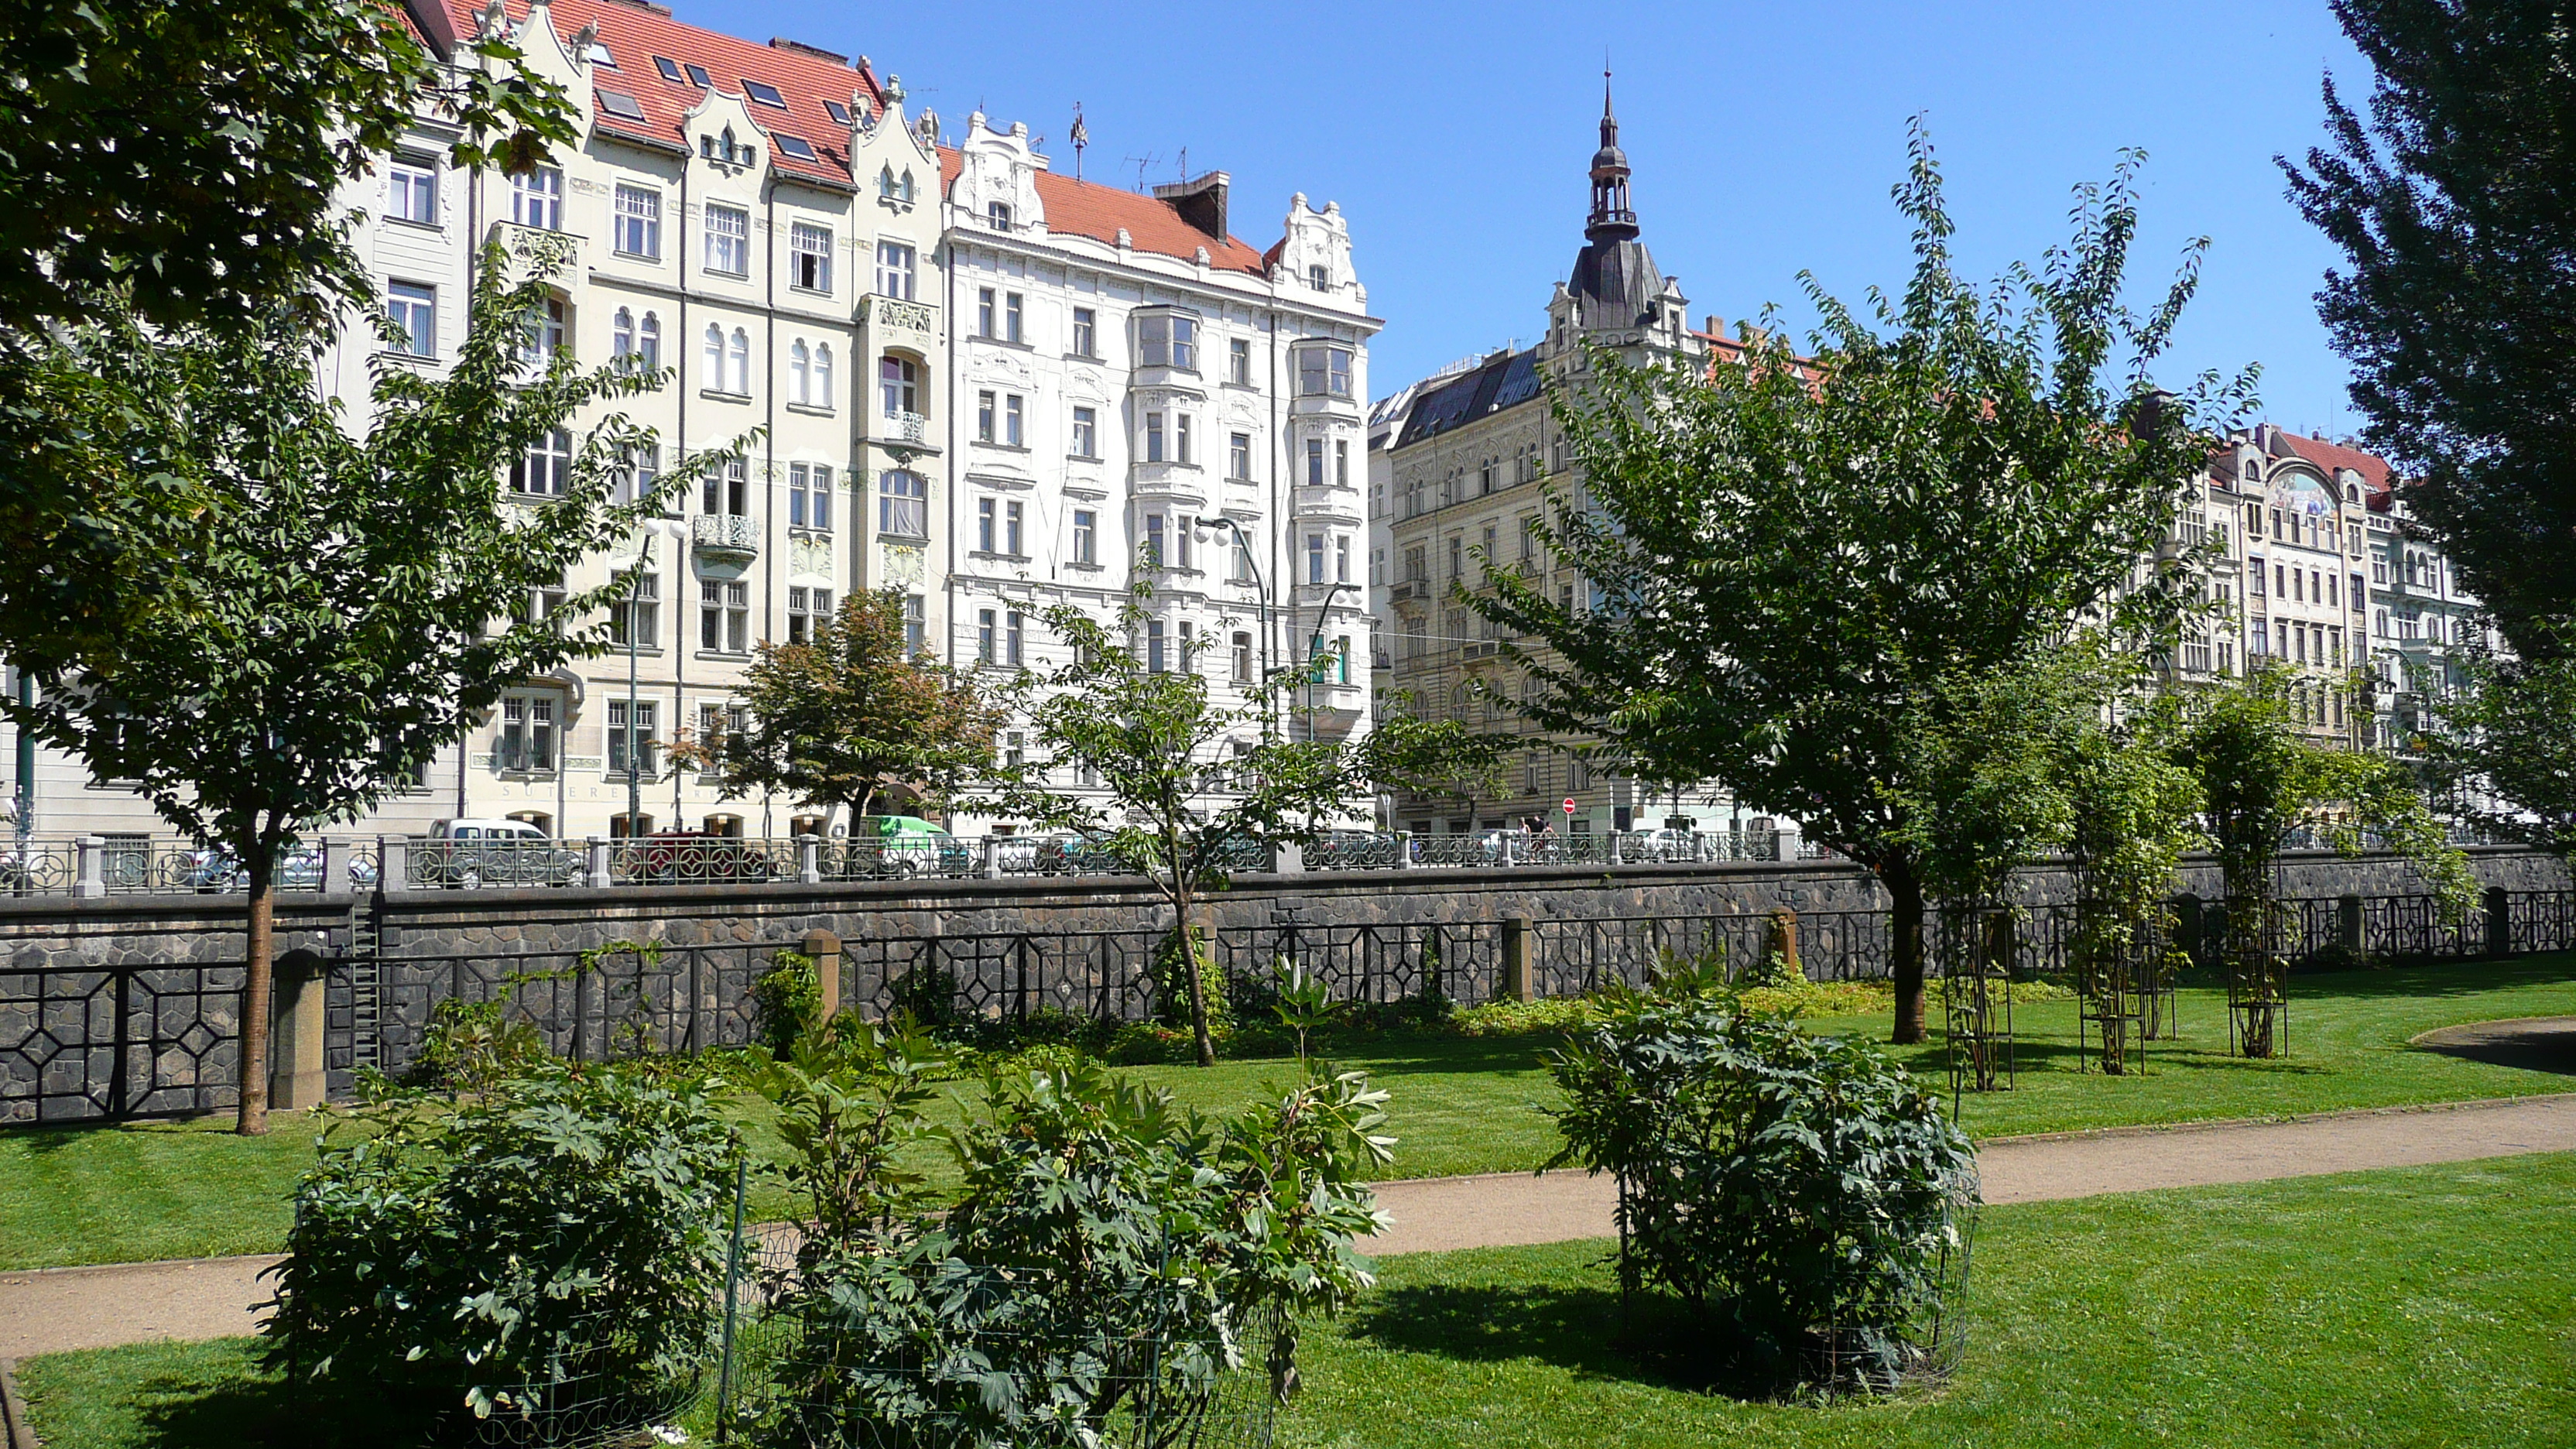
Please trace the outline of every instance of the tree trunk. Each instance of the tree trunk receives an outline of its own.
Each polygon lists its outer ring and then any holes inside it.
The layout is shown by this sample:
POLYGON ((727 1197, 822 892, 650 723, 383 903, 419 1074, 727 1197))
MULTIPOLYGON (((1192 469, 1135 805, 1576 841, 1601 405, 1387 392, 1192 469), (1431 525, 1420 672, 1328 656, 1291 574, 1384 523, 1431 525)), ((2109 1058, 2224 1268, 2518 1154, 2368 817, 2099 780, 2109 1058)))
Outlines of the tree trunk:
POLYGON ((1895 1014, 1891 1043, 1914 1044, 1927 1039, 1922 887, 1907 863, 1893 863, 1879 868, 1879 876, 1890 892, 1895 1014))
POLYGON ((1199 942, 1190 910, 1191 897, 1184 891, 1175 895, 1176 928, 1182 949, 1196 1058, 1201 1067, 1212 1067, 1216 1060, 1210 1028, 1199 942))
POLYGON ((269 1073, 269 1036, 274 945, 273 920, 273 853, 263 847, 252 850, 244 862, 249 882, 245 983, 237 1035, 239 1068, 237 1133, 250 1136, 265 1135, 268 1129, 269 1073))

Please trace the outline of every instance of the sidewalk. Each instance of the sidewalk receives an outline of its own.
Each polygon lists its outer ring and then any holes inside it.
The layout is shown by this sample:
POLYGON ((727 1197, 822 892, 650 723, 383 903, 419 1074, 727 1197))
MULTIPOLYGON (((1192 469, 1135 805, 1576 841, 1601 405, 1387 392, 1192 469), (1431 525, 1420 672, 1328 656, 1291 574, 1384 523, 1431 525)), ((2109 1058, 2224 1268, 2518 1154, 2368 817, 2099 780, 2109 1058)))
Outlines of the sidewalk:
MULTIPOLYGON (((2279 1122, 2126 1129, 1989 1140, 1978 1151, 1984 1199, 1996 1204, 2078 1198, 2108 1193, 2223 1184, 2576 1149, 2576 1094, 2340 1113, 2279 1122)), ((272 1255, 0 1273, 0 1360, 144 1341, 208 1339, 253 1333, 258 1321, 253 1306, 271 1295, 258 1273, 279 1259, 272 1255)), ((1380 1201, 1396 1219, 1392 1229, 1364 1245, 1373 1254, 1392 1254, 1531 1244, 1614 1235, 1615 1192, 1609 1179, 1564 1172, 1406 1180, 1378 1185, 1380 1201)))

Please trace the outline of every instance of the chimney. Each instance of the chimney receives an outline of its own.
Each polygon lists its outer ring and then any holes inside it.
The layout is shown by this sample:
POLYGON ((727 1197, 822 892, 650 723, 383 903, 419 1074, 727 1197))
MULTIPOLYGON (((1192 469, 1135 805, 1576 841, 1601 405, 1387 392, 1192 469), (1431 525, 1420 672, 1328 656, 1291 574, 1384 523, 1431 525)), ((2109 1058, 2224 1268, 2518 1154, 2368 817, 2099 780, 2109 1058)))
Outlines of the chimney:
POLYGON ((1219 241, 1227 239, 1227 200, 1230 176, 1224 171, 1211 171, 1193 179, 1154 186, 1153 195, 1171 205, 1183 220, 1204 234, 1219 241))
POLYGON ((845 66, 850 64, 848 56, 805 43, 784 38, 772 37, 767 44, 772 48, 800 53, 820 58, 845 66))

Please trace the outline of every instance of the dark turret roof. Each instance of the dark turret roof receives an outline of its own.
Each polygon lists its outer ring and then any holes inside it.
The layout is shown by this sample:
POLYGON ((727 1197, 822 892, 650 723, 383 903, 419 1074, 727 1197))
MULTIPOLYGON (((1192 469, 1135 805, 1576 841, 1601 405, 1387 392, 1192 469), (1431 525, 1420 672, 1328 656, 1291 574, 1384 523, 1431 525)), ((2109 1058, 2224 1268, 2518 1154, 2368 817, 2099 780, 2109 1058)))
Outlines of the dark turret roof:
POLYGON ((1499 354, 1477 368, 1418 397, 1394 446, 1399 449, 1540 396, 1541 386, 1534 349, 1499 354))

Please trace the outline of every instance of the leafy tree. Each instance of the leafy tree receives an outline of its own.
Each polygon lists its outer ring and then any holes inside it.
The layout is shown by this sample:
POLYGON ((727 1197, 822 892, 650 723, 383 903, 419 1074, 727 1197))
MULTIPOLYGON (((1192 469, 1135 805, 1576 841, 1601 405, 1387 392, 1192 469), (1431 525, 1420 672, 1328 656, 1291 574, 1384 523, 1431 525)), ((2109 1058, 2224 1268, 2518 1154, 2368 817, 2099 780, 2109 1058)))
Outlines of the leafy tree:
POLYGON ((178 562, 205 586, 191 609, 100 652, 19 655, 41 686, 32 708, 9 707, 35 736, 78 755, 96 778, 130 780, 173 827, 229 851, 249 881, 248 972, 240 1031, 240 1131, 264 1131, 275 866, 304 831, 359 817, 485 714, 507 684, 606 648, 605 623, 571 624, 613 600, 616 584, 576 593, 554 618, 528 618, 528 593, 627 533, 653 500, 621 508, 608 501, 627 458, 654 435, 613 414, 590 430, 572 460, 561 496, 504 498, 502 478, 516 458, 592 404, 638 395, 661 380, 623 367, 584 373, 563 356, 535 377, 520 359, 522 319, 544 301, 555 256, 518 268, 495 247, 479 269, 466 340, 446 377, 379 363, 365 436, 354 436, 315 375, 329 329, 295 307, 278 306, 256 328, 176 332, 143 347, 139 318, 82 325, 77 352, 114 385, 151 404, 122 463, 138 481, 162 472, 189 478, 216 497, 178 562))
POLYGON ((140 328, 122 344, 148 346, 166 328, 204 326, 270 332, 275 308, 302 308, 319 318, 337 302, 373 306, 371 283, 347 245, 340 183, 359 177, 424 115, 455 137, 445 148, 455 165, 527 165, 547 142, 573 142, 573 106, 558 86, 509 65, 520 52, 498 33, 471 43, 484 68, 449 70, 407 27, 396 7, 369 0, 254 0, 213 6, 162 0, 0 0, 0 191, 11 203, 0 215, 0 533, 15 545, 0 556, 0 639, 11 651, 96 649, 198 606, 208 582, 181 565, 222 495, 185 473, 127 467, 164 423, 125 369, 91 370, 85 353, 102 337, 140 328))
POLYGON ((891 589, 848 597, 836 617, 816 622, 810 641, 760 645, 739 692, 750 716, 746 727, 675 748, 673 756, 717 769, 727 799, 755 792, 785 791, 811 807, 847 807, 854 816, 867 814, 874 799, 889 786, 910 785, 939 796, 990 764, 1002 710, 971 677, 907 649, 902 592, 891 589))
MULTIPOLYGON (((1247 689, 1242 703, 1226 708, 1211 700, 1207 682, 1186 655, 1179 670, 1155 671, 1125 641, 1145 633, 1145 611, 1133 600, 1121 608, 1116 632, 1073 605, 1053 607, 1041 616, 1072 652, 1069 663, 1029 682, 1022 696, 1043 761, 993 778, 987 808, 1039 826, 1081 831, 1148 875, 1172 909, 1175 934, 1196 957, 1195 906, 1254 850, 1318 838, 1386 781, 1430 786, 1492 770, 1498 750, 1461 726, 1390 715, 1358 740, 1289 740, 1268 731, 1277 697, 1303 683, 1301 671, 1282 670, 1247 689), (1070 770, 1098 778, 1097 791, 1072 792, 1056 783, 1070 770)), ((1182 973, 1199 1064, 1213 1065, 1207 962, 1182 973)))
POLYGON ((2347 254, 2349 270, 2329 271, 2319 298, 2321 317, 2357 372, 2351 390, 2369 442, 2413 476, 2403 495, 2415 515, 2431 525, 2517 651, 2533 655, 2569 642, 2541 621, 2576 611, 2576 452, 2568 427, 2576 409, 2576 241, 2576 74, 2563 7, 2484 0, 2336 0, 2334 13, 2377 74, 2364 119, 2328 76, 2323 89, 2332 143, 2309 151, 2304 167, 2282 159, 2292 201, 2347 254))
POLYGON ((2467 659, 2465 687, 2433 708, 2437 729, 2426 743, 2438 778, 2450 786, 2448 808, 2485 831, 2547 849, 2576 864, 2576 619, 2530 620, 2525 633, 2539 641, 2538 658, 2501 657, 2480 648, 2467 659))
MULTIPOLYGON (((2167 979, 2165 960, 2144 955, 2172 925, 2167 904, 2183 854, 2205 842, 2199 823, 2203 802, 2199 779, 2171 758, 2177 703, 2168 696, 2125 718, 2096 721, 2076 737, 2059 764, 2060 784, 2070 810, 2065 844, 2076 886, 2076 934, 2071 946, 2081 990, 2103 992, 2122 963, 2128 964, 2129 989, 2151 995, 2167 979)), ((2104 1036, 2102 1065, 2113 1074, 2125 1070, 2125 1042, 2104 1036)))
POLYGON ((2421 783, 2406 765, 2390 757, 2331 748, 2307 739, 2297 714, 2297 678, 2280 666, 2266 666, 2237 683, 2212 690, 2191 701, 2173 746, 2173 760, 2196 776, 2203 799, 2205 827, 2222 869, 2229 965, 2253 1014, 2245 1024, 2247 1055, 2268 1057, 2272 1050, 2271 1020, 2286 998, 2286 965, 2278 958, 2275 863, 2290 831, 2310 826, 2345 854, 2357 854, 2374 835, 2409 856, 2456 921, 2474 897, 2475 880, 2428 807, 2421 783))
POLYGON ((1974 735, 1974 679, 2022 673, 2076 631, 2131 649, 2171 635, 2189 576, 2184 564, 2143 564, 2164 537, 2210 444, 2205 425, 2240 406, 2252 382, 2203 376, 2185 397, 2159 391, 2149 376, 2194 288, 2198 243, 2154 311, 2136 315, 2121 298, 2137 218, 2131 154, 2106 186, 2078 187, 2073 241, 1984 291, 1953 273, 1939 171, 1918 128, 1910 177, 1894 196, 1914 225, 1915 270, 1907 289, 1857 312, 1804 279, 1823 321, 1807 360, 1755 329, 1705 376, 1626 368, 1602 353, 1552 400, 1581 484, 1554 494, 1545 540, 1590 581, 1594 602, 1568 610, 1529 581, 1504 573, 1476 608, 1544 649, 1515 648, 1543 684, 1522 712, 1550 728, 1602 737, 1648 779, 1719 779, 1750 807, 1801 818, 1812 836, 1873 870, 1894 898, 1897 1042, 1924 1037, 1922 912, 1927 880, 1923 735, 1974 735))

